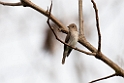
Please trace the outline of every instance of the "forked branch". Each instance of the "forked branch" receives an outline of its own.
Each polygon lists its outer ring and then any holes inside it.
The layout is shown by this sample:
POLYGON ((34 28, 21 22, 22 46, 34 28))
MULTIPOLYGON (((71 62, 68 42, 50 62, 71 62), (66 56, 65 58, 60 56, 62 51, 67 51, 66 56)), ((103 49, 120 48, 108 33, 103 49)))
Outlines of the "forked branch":
POLYGON ((5 2, 7 3, 3 2, 0 1, 0 4, 8 6, 22 6, 22 3, 21 2, 13 3, 9 3, 5 2))
POLYGON ((73 49, 83 53, 89 55, 94 55, 95 57, 96 53, 92 53, 84 51, 75 47, 73 47, 64 42, 60 39, 58 37, 54 30, 50 24, 50 22, 49 22, 51 17, 52 5, 52 1, 51 3, 49 13, 47 23, 52 31, 56 39, 62 43, 72 48, 73 49))
MULTIPOLYGON (((0 1, 0 4, 8 6, 19 6, 30 7, 42 14, 46 16, 47 18, 49 14, 48 13, 48 12, 36 5, 29 0, 20 0, 20 2, 14 3, 9 3, 0 1)), ((59 27, 59 31, 60 30, 64 33, 68 33, 68 31, 66 27, 56 18, 52 15, 51 15, 50 19, 59 27)))

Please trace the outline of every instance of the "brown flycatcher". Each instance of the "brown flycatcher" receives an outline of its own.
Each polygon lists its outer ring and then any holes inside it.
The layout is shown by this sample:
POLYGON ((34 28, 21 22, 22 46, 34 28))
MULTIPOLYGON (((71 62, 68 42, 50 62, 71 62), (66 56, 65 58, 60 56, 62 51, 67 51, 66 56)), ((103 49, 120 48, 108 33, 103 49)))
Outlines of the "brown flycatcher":
MULTIPOLYGON (((76 44, 78 40, 78 35, 77 26, 73 23, 68 26, 69 30, 69 31, 66 37, 65 42, 66 43, 71 46, 74 47, 76 44)), ((68 47, 70 46, 64 45, 64 52, 63 53, 62 64, 66 63, 65 62, 65 58, 69 56, 69 55, 72 50, 72 48, 68 47)))

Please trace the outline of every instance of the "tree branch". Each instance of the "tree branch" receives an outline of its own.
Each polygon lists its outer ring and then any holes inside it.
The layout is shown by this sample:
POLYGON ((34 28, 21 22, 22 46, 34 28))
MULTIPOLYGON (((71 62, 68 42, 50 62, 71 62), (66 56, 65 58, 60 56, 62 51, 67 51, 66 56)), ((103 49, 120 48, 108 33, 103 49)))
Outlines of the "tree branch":
POLYGON ((113 74, 108 76, 95 80, 94 80, 88 83, 91 83, 99 81, 110 78, 110 77, 117 76, 117 74, 115 73, 113 74))
MULTIPOLYGON (((23 2, 26 6, 30 7, 44 15, 48 17, 49 16, 49 12, 46 11, 41 8, 33 3, 29 0, 22 0, 22 4, 23 2)), ((56 24, 57 24, 60 29, 58 29, 65 33, 68 33, 68 29, 57 19, 51 14, 50 19, 56 24)))
POLYGON ((101 50, 101 35, 100 30, 99 23, 98 10, 95 2, 93 1, 95 0, 91 0, 92 4, 93 2, 93 7, 95 11, 96 19, 96 24, 98 35, 98 52, 102 51, 101 50))
POLYGON ((84 24, 83 19, 83 11, 82 4, 83 4, 82 0, 79 0, 79 34, 82 35, 80 34, 84 35, 84 31, 83 22, 84 24))
POLYGON ((51 3, 49 13, 49 14, 48 18, 47 23, 52 31, 56 39, 62 43, 72 48, 73 49, 83 53, 89 55, 96 55, 96 53, 92 53, 84 51, 75 47, 73 47, 64 42, 60 39, 58 37, 55 32, 51 26, 49 20, 50 22, 51 15, 52 5, 52 1, 51 3))
MULTIPOLYGON (((15 3, 11 3, 1 2, 0 0, 0 4, 7 6, 19 6, 30 7, 42 14, 46 16, 47 18, 49 14, 50 13, 46 11, 33 3, 29 0, 19 0, 22 2, 15 3)), ((63 33, 68 33, 68 29, 65 27, 67 26, 65 26, 57 19, 52 15, 51 14, 50 18, 54 23, 58 25, 60 31, 65 32, 63 33)))
POLYGON ((1 2, 0 0, 0 4, 8 6, 22 6, 22 3, 20 2, 15 3, 11 3, 1 2))

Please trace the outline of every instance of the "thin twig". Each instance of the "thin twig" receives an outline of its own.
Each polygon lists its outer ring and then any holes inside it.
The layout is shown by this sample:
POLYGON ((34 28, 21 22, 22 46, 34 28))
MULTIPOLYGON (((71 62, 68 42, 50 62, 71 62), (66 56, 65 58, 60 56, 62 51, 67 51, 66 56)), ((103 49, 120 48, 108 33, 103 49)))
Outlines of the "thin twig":
POLYGON ((14 3, 2 2, 0 0, 0 4, 8 6, 22 6, 22 3, 20 2, 14 3))
MULTIPOLYGON (((35 4, 33 3, 29 0, 23 0, 24 3, 29 7, 30 7, 39 12, 47 17, 49 16, 49 13, 35 4)), ((55 24, 58 24, 56 25, 60 28, 58 29, 65 33, 68 33, 68 31, 66 27, 63 25, 65 24, 63 24, 55 17, 54 17, 51 13, 50 18, 55 24)))
POLYGON ((49 21, 50 21, 51 12, 52 8, 52 1, 51 3, 49 13, 48 19, 47 22, 54 35, 57 40, 66 45, 72 48, 73 49, 86 54, 89 55, 96 55, 96 53, 92 53, 81 50, 75 47, 73 47, 64 42, 60 39, 58 37, 55 32, 51 26, 49 21))
POLYGON ((108 76, 95 80, 94 80, 88 83, 98 82, 96 81, 98 81, 110 78, 110 77, 117 76, 117 74, 115 73, 113 74, 108 76))
POLYGON ((99 23, 98 10, 95 2, 93 1, 95 0, 91 0, 92 4, 93 2, 93 7, 95 11, 96 19, 96 23, 98 35, 98 52, 101 52, 101 36, 99 23))
POLYGON ((80 35, 84 35, 84 31, 83 22, 83 11, 82 4, 83 4, 82 0, 79 0, 79 33, 80 35))
POLYGON ((95 57, 96 53, 92 53, 84 51, 75 47, 73 47, 64 42, 60 39, 58 37, 51 26, 49 22, 49 20, 47 20, 47 22, 54 35, 57 40, 66 45, 72 48, 73 49, 83 53, 89 55, 94 55, 95 57))

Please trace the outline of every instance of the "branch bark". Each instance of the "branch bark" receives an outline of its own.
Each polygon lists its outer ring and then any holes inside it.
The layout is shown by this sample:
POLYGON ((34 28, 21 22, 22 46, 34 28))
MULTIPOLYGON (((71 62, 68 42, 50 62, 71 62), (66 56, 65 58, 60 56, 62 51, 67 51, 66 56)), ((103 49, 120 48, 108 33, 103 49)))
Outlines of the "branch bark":
POLYGON ((88 55, 96 55, 96 53, 92 53, 84 51, 75 47, 73 47, 69 45, 63 41, 59 38, 50 24, 51 13, 52 9, 52 3, 51 1, 50 10, 49 8, 49 13, 47 23, 54 35, 57 40, 66 45, 72 48, 73 49, 88 55))
POLYGON ((92 83, 102 80, 107 79, 114 76, 118 76, 117 75, 116 73, 102 78, 100 78, 96 80, 94 80, 88 83, 92 83))
POLYGON ((22 3, 20 2, 15 3, 11 3, 1 2, 0 0, 0 4, 7 6, 22 6, 22 3))
POLYGON ((82 35, 80 34, 84 35, 84 31, 83 22, 84 24, 83 19, 83 11, 82 4, 83 4, 82 0, 79 0, 79 34, 82 35))
POLYGON ((93 7, 95 11, 96 19, 96 24, 98 35, 98 52, 102 51, 101 50, 101 35, 99 23, 98 10, 95 2, 93 1, 95 0, 91 0, 92 4, 93 2, 93 7))

